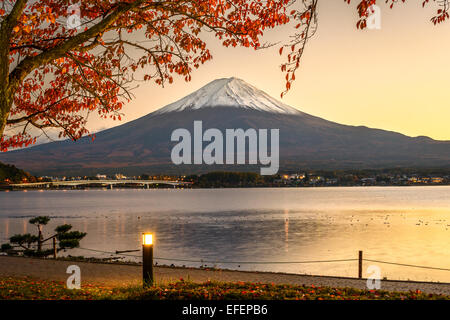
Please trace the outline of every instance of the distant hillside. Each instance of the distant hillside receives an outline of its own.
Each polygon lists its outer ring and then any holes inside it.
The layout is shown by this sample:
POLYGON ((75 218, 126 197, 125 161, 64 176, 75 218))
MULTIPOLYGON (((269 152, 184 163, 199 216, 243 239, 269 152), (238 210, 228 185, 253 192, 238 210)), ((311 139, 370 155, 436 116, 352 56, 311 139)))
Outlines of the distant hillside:
POLYGON ((18 183, 23 182, 25 178, 27 182, 35 182, 37 178, 31 175, 27 172, 21 169, 19 169, 13 165, 4 164, 0 162, 0 184, 11 183, 18 183))

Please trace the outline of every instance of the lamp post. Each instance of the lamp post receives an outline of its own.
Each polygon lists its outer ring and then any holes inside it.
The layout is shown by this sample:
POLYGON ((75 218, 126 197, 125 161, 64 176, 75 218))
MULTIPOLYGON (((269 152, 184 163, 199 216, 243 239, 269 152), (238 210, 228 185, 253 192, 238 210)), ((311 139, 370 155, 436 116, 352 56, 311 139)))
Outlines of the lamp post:
POLYGON ((142 238, 143 244, 142 258, 143 260, 143 285, 144 287, 153 285, 153 234, 149 233, 143 233, 143 240, 142 238))

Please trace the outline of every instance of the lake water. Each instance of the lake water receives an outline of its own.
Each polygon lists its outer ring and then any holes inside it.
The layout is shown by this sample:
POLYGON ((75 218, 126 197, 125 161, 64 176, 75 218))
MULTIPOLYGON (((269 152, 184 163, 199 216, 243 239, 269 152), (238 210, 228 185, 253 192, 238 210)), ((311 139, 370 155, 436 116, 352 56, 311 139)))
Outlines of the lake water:
MULTIPOLYGON (((38 215, 47 215, 53 218, 44 231, 49 235, 56 225, 67 223, 88 234, 81 242, 82 249, 71 250, 65 254, 99 257, 111 257, 106 253, 84 250, 89 249, 105 251, 141 249, 141 232, 152 231, 155 235, 155 256, 159 258, 213 261, 207 263, 158 260, 157 263, 193 266, 207 265, 240 270, 255 270, 357 277, 358 261, 302 264, 287 263, 279 264, 246 264, 240 262, 288 262, 318 260, 357 259, 359 249, 364 251, 364 258, 399 263, 450 269, 450 186, 425 187, 273 188, 251 189, 192 189, 140 190, 136 189, 8 192, 0 192, 0 239, 2 243, 16 233, 36 233, 36 227, 28 224, 28 218, 38 215)), ((364 261, 364 272, 369 265, 379 265, 383 277, 390 279, 403 279, 450 282, 450 271, 434 270, 391 265, 364 261)), ((122 256, 126 259, 139 261, 140 257, 122 256)), ((136 252, 129 255, 141 255, 136 252)))

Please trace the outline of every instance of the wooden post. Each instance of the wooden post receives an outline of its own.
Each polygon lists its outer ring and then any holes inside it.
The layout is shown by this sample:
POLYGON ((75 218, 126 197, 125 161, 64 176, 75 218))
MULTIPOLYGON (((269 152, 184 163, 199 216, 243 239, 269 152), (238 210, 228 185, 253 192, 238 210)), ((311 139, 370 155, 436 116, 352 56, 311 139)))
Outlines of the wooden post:
POLYGON ((53 255, 55 260, 57 256, 56 242, 56 238, 54 237, 53 237, 53 255))
POLYGON ((358 265, 358 278, 361 279, 362 279, 362 275, 363 259, 363 251, 360 250, 359 252, 358 265))

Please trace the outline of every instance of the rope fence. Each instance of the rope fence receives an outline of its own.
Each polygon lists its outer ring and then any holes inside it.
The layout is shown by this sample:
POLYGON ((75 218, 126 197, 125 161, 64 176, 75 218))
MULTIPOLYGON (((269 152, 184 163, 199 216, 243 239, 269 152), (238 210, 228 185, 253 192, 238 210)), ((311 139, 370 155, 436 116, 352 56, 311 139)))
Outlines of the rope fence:
POLYGON ((421 268, 426 269, 438 270, 445 271, 450 271, 450 269, 444 268, 432 267, 416 265, 406 264, 396 263, 392 262, 388 262, 384 261, 367 259, 364 259, 362 260, 372 262, 379 263, 393 265, 409 267, 421 268))
MULTIPOLYGON (((326 263, 351 262, 360 260, 356 258, 342 259, 320 260, 292 261, 229 261, 211 260, 207 260, 199 259, 201 260, 185 259, 174 258, 160 257, 154 257, 155 260, 171 261, 178 262, 202 263, 225 264, 236 264, 240 265, 251 264, 255 265, 286 264, 303 264, 326 263)), ((450 271, 450 268, 434 267, 419 265, 408 264, 384 261, 380 260, 368 259, 365 258, 360 261, 364 261, 378 263, 391 265, 425 269, 443 271, 450 271)), ((95 249, 78 247, 77 249, 94 252, 113 255, 138 258, 142 258, 142 255, 138 255, 123 253, 124 252, 141 251, 139 250, 135 250, 117 251, 113 252, 95 249)), ((51 247, 53 244, 43 244, 42 247, 51 247)))
MULTIPOLYGON (((356 258, 345 259, 323 260, 296 261, 230 261, 208 260, 177 259, 177 258, 154 257, 155 260, 173 261, 180 262, 202 263, 227 264, 291 264, 301 264, 324 263, 347 262, 356 261, 361 260, 356 258)), ((369 259, 360 259, 364 261, 379 263, 399 266, 419 268, 426 269, 444 271, 450 271, 450 268, 446 268, 423 266, 419 265, 407 264, 398 263, 385 261, 369 259)), ((108 254, 141 258, 141 255, 136 255, 119 253, 93 249, 87 248, 83 248, 79 247, 78 249, 95 252, 108 254)))

